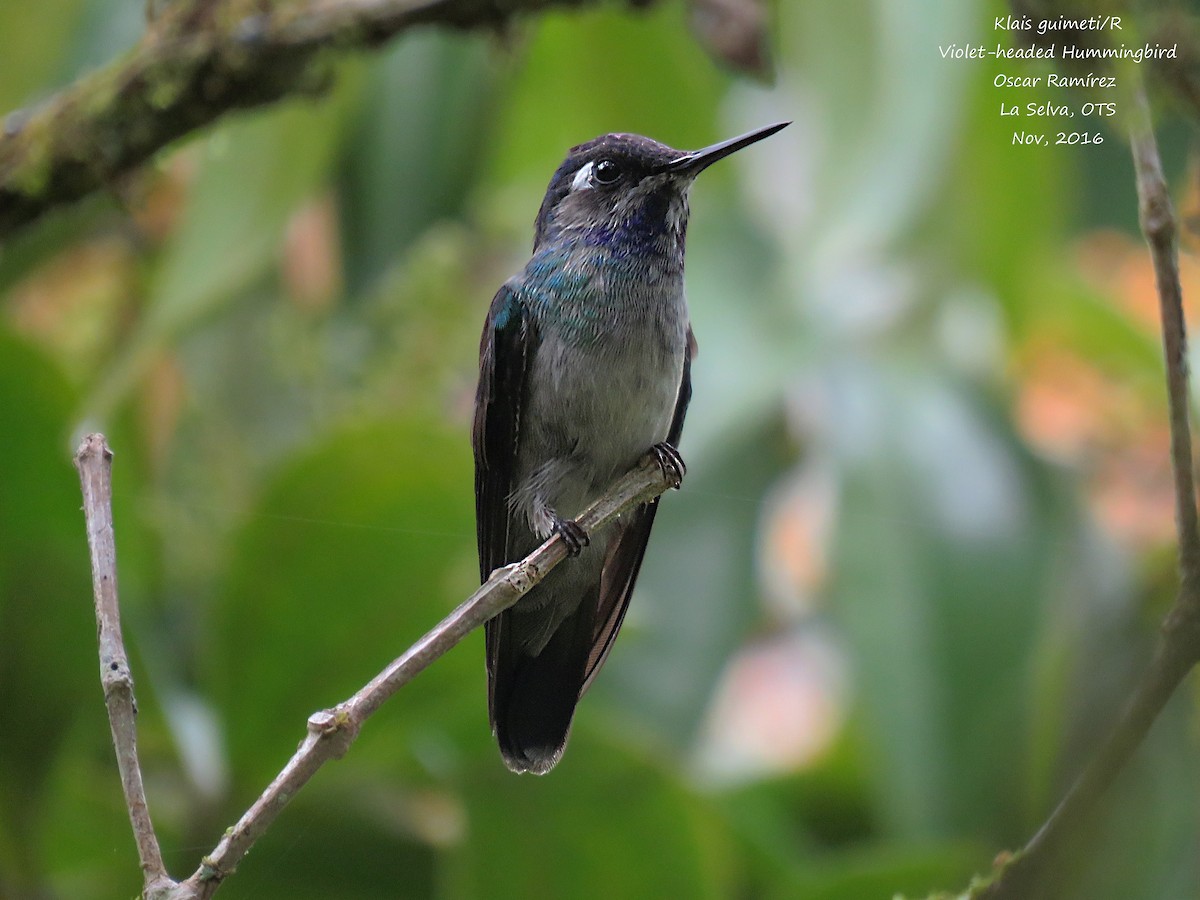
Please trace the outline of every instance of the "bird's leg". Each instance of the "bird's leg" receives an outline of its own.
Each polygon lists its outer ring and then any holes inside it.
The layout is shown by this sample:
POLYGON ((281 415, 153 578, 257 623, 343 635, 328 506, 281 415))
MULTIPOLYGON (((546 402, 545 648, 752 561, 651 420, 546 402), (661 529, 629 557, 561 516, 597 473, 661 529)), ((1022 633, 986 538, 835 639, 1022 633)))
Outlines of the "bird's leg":
POLYGON ((561 537, 566 548, 569 557, 575 557, 579 556, 583 548, 589 545, 590 538, 585 530, 573 519, 563 519, 555 515, 552 522, 552 530, 561 537))
POLYGON ((652 460, 659 468, 675 489, 679 489, 686 471, 686 466, 678 450, 668 442, 664 441, 655 444, 650 448, 649 455, 652 460))

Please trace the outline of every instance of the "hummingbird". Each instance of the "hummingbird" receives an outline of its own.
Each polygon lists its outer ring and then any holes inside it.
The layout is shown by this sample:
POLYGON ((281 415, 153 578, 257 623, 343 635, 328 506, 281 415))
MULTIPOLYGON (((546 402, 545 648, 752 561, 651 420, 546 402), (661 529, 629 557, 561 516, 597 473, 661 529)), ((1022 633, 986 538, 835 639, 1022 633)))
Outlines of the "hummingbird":
POLYGON ((656 497, 598 533, 589 535, 572 519, 617 478, 649 455, 677 488, 686 469, 677 449, 691 393, 690 367, 697 350, 684 293, 684 257, 689 191, 697 175, 711 164, 784 128, 784 121, 696 151, 680 151, 638 134, 607 134, 573 147, 552 177, 537 216, 532 256, 521 272, 503 284, 492 300, 483 329, 473 426, 478 554, 482 581, 497 568, 524 558, 554 533, 561 535, 570 556, 515 604, 485 623, 489 720, 505 764, 512 771, 545 774, 555 766, 564 751, 576 705, 607 658, 629 603, 658 506, 656 497))

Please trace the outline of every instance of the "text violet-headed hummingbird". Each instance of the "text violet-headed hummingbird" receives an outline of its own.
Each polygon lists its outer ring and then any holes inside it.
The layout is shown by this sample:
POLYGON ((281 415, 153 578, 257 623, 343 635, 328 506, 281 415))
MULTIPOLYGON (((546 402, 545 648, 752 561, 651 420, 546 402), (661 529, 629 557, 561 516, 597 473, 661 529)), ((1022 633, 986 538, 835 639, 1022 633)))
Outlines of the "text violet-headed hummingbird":
POLYGON ((691 392, 689 369, 696 350, 684 294, 684 257, 689 190, 696 176, 711 164, 784 128, 781 122, 698 151, 684 152, 635 134, 608 134, 572 148, 553 176, 536 219, 533 255, 521 273, 505 283, 492 301, 481 339, 479 380, 472 437, 476 469, 477 538, 482 579, 497 568, 525 557, 553 533, 561 534, 571 555, 517 603, 485 624, 490 722, 506 765, 515 772, 547 773, 562 756, 577 702, 606 659, 625 615, 657 508, 656 498, 590 537, 571 519, 649 453, 677 485, 685 470, 677 448, 691 392))

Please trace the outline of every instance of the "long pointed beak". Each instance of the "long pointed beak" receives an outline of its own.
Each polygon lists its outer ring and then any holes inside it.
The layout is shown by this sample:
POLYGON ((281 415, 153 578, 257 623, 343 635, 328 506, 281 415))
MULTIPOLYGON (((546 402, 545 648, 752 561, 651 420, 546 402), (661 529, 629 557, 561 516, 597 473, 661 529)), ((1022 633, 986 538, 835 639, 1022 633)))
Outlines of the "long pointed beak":
POLYGON ((790 122, 779 122, 713 145, 703 149, 690 152, 666 165, 663 170, 671 173, 688 175, 694 177, 713 163, 774 134, 790 124, 790 122))

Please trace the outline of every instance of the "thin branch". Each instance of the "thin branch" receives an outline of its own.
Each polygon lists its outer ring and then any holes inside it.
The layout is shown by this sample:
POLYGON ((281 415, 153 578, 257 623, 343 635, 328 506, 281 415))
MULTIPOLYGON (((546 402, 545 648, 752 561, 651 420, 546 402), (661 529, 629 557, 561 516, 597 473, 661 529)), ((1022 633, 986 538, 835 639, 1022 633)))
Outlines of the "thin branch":
MULTIPOLYGON (((101 434, 87 436, 75 457, 83 486, 100 634, 102 676, 126 799, 146 878, 146 900, 198 900, 210 897, 292 798, 325 762, 343 756, 368 718, 391 696, 481 624, 510 606, 545 577, 568 554, 560 536, 554 535, 522 561, 497 569, 476 592, 347 701, 309 717, 306 737, 288 763, 239 821, 229 829, 193 875, 178 885, 167 876, 148 812, 136 755, 132 680, 120 636, 111 509, 111 454, 101 434)), ((677 483, 649 458, 612 485, 610 489, 576 519, 588 533, 601 529, 638 504, 647 503, 677 483)))
POLYGON ((1186 329, 1178 262, 1176 221, 1160 160, 1145 92, 1140 86, 1135 93, 1135 109, 1131 131, 1131 146, 1135 167, 1141 227, 1151 253, 1159 299, 1168 396, 1171 462, 1174 480, 1180 571, 1185 583, 1200 577, 1200 529, 1198 525, 1189 412, 1190 400, 1186 329))
POLYGON ((1164 622, 1155 654, 1117 724, 1047 821, 1024 848, 976 896, 993 900, 1053 896, 1051 861, 1066 838, 1090 817, 1099 799, 1122 770, 1184 678, 1200 660, 1200 546, 1189 413, 1189 383, 1186 332, 1178 263, 1175 218, 1161 164, 1144 87, 1139 82, 1134 90, 1130 140, 1136 175, 1140 223, 1152 257, 1160 305, 1170 427, 1170 453, 1174 479, 1180 584, 1176 599, 1164 622))
POLYGON ((328 84, 328 72, 319 64, 321 50, 351 51, 373 48, 413 26, 436 24, 460 28, 497 28, 522 14, 549 6, 580 6, 595 0, 177 0, 153 23, 138 46, 124 57, 84 77, 36 107, 8 114, 0 131, 0 241, 55 207, 70 203, 116 181, 174 141, 207 126, 228 111, 265 105, 289 95, 315 93, 328 84))
POLYGON ((102 435, 92 433, 84 439, 74 459, 80 476, 92 570, 94 598, 98 630, 100 674, 124 795, 136 843, 147 892, 170 883, 149 814, 136 747, 136 704, 132 677, 121 633, 117 589, 116 561, 111 500, 111 453, 102 435))
MULTIPOLYGON (((212 853, 204 859, 200 868, 168 896, 173 900, 208 897, 239 862, 296 793, 326 761, 342 757, 356 737, 363 723, 394 693, 479 626, 513 604, 540 581, 568 554, 561 538, 556 534, 523 560, 496 570, 488 580, 469 598, 347 701, 309 717, 306 737, 291 759, 235 826, 228 830, 212 853)), ((576 520, 587 532, 595 532, 635 506, 650 501, 674 484, 656 464, 649 462, 627 473, 576 520)))

